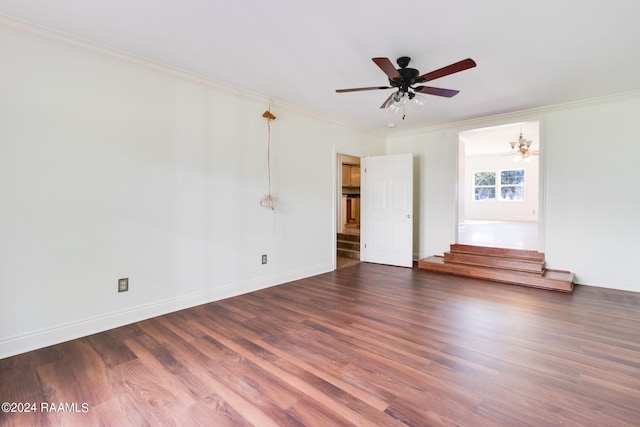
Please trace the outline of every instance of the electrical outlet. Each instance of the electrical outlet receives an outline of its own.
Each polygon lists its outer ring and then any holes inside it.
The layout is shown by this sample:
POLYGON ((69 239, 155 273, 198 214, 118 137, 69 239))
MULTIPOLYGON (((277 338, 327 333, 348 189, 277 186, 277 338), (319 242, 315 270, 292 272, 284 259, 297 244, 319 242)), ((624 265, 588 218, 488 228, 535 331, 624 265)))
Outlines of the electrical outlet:
POLYGON ((123 278, 118 280, 118 292, 127 292, 128 290, 128 278, 123 278))
POLYGON ((267 254, 263 254, 261 257, 261 263, 263 264, 267 264, 267 254))

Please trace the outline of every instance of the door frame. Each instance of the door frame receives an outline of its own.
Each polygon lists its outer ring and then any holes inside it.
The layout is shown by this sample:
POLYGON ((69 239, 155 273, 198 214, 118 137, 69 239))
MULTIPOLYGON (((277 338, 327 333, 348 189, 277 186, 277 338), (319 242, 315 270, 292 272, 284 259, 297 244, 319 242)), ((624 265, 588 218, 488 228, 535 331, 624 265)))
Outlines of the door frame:
MULTIPOLYGON (((355 150, 351 148, 343 148, 333 145, 333 183, 334 193, 332 210, 333 214, 333 224, 332 243, 333 257, 332 255, 333 265, 333 270, 337 269, 337 234, 340 230, 338 222, 341 216, 338 213, 338 209, 341 209, 342 187, 342 168, 340 155, 343 155, 360 158, 368 157, 370 154, 359 150, 355 150)), ((360 221, 362 225, 362 210, 360 213, 361 216, 360 221)), ((362 202, 362 192, 361 194, 361 204, 362 202)))
POLYGON ((454 241, 458 244, 458 228, 462 215, 463 204, 469 202, 461 199, 463 191, 461 191, 463 185, 468 186, 469 183, 460 182, 465 178, 460 176, 463 172, 462 169, 460 154, 462 143, 460 140, 460 133, 476 129, 495 126, 501 126, 521 122, 528 122, 537 121, 539 128, 539 140, 538 187, 538 233, 537 252, 544 252, 546 243, 546 190, 546 139, 547 129, 546 116, 530 115, 523 116, 513 115, 509 115, 498 120, 494 119, 485 121, 476 122, 473 126, 469 126, 457 131, 456 158, 456 177, 455 198, 456 208, 455 210, 456 218, 454 226, 454 241))

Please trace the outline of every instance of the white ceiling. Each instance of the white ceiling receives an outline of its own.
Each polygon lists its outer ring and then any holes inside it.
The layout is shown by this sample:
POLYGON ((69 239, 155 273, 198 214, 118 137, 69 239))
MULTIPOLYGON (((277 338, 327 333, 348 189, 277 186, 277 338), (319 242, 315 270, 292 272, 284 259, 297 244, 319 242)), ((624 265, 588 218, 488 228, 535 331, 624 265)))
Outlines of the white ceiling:
POLYGON ((112 0, 101 2, 82 0, 0 0, 0 14, 18 18, 107 46, 160 61, 206 77, 214 81, 256 93, 374 131, 393 132, 633 91, 640 89, 640 31, 636 21, 640 13, 640 0, 543 0, 524 2, 509 0, 406 0, 394 3, 375 0, 328 0, 316 1, 286 0, 243 0, 226 2, 207 0, 112 0), (412 57, 411 66, 425 73, 471 56, 478 67, 432 81, 429 85, 462 91, 454 98, 427 96, 427 105, 420 110, 407 108, 406 120, 378 108, 391 92, 387 90, 336 94, 334 89, 388 84, 386 77, 370 58, 389 57, 392 61, 402 55, 412 57), (386 128, 391 121, 398 125, 393 129, 386 128))

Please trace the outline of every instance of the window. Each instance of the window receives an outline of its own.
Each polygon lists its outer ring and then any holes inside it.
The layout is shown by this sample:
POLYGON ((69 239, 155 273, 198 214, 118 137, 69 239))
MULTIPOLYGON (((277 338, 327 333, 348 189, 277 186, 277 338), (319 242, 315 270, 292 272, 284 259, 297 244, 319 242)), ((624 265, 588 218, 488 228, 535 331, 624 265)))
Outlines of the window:
POLYGON ((524 200, 524 170, 509 170, 501 171, 500 186, 500 200, 511 200, 520 201, 524 200))
POLYGON ((500 171, 500 181, 496 182, 496 171, 483 171, 474 173, 474 201, 495 200, 498 195, 500 201, 524 201, 524 169, 518 170, 506 170, 500 171))
POLYGON ((495 172, 491 171, 484 171, 482 172, 475 172, 474 181, 474 200, 495 200, 496 194, 496 176, 495 172))

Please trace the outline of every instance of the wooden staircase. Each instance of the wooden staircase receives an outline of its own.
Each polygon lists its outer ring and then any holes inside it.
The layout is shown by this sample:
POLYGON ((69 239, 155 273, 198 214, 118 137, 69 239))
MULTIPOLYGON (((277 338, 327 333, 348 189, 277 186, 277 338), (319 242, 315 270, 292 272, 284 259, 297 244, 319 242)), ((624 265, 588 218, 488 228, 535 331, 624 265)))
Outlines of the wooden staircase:
POLYGON ((433 256, 419 260, 418 268, 430 271, 489 280, 500 282, 559 291, 572 293, 574 274, 567 271, 545 269, 545 254, 535 251, 477 246, 458 244, 451 244, 450 251, 441 256, 433 256))
POLYGON ((337 256, 352 259, 360 260, 360 234, 342 233, 337 233, 337 256))

